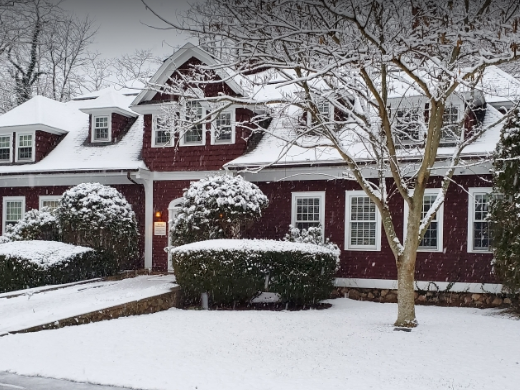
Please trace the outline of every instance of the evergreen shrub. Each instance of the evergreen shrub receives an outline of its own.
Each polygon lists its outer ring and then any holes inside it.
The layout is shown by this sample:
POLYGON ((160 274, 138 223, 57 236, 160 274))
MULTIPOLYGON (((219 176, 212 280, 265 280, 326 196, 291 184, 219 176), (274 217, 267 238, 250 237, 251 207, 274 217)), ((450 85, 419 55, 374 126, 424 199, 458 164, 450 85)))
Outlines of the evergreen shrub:
POLYGON ((177 247, 172 250, 172 260, 177 282, 181 287, 186 300, 191 303, 197 303, 201 293, 207 292, 214 305, 247 304, 258 292, 267 291, 278 293, 283 302, 293 305, 308 305, 317 303, 321 300, 329 298, 333 288, 334 275, 337 269, 337 256, 334 251, 318 245, 265 240, 210 240, 177 247))
POLYGON ((82 247, 56 242, 42 241, 37 240, 33 241, 22 241, 5 243, 0 246, 0 293, 5 292, 48 285, 69 283, 99 277, 111 275, 117 271, 117 262, 106 258, 101 254, 89 248, 82 247))
POLYGON ((513 293, 520 290, 520 225, 518 221, 520 217, 520 110, 515 110, 514 115, 506 121, 502 129, 499 143, 494 154, 493 169, 494 176, 493 193, 491 200, 490 220, 492 221, 492 245, 494 256, 494 269, 502 284, 513 293))
POLYGON ((50 210, 47 208, 40 209, 42 210, 35 209, 27 211, 22 219, 20 220, 14 225, 7 227, 7 231, 4 237, 10 241, 44 240, 53 241, 59 241, 61 237, 60 232, 59 224, 56 218, 55 212, 50 210))

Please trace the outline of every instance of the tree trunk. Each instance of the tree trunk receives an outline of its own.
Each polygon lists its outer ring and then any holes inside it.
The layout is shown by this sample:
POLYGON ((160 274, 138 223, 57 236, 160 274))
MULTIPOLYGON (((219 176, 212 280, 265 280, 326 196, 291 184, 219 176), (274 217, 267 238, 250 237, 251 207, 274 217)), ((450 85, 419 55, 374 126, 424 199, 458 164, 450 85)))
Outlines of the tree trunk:
POLYGON ((414 274, 415 269, 416 251, 405 251, 404 253, 397 263, 398 281, 398 317, 395 323, 395 326, 402 327, 416 327, 418 324, 416 319, 415 310, 414 274))

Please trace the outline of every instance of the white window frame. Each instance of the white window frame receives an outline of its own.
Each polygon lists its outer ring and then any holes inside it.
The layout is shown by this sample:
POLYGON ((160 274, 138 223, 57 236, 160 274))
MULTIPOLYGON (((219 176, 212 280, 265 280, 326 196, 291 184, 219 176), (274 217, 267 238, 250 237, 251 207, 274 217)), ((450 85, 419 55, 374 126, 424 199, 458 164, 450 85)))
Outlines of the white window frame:
POLYGON ((297 199, 312 198, 320 198, 319 221, 322 231, 322 237, 326 236, 325 235, 325 191, 314 191, 310 192, 292 192, 291 205, 291 225, 296 227, 296 221, 297 199))
POLYGON ((467 253, 490 253, 493 251, 489 249, 475 249, 473 246, 474 224, 474 215, 475 209, 474 198, 475 194, 485 193, 490 195, 492 192, 492 187, 469 187, 468 190, 468 225, 467 248, 467 253))
POLYGON ((9 139, 9 159, 7 160, 0 160, 0 164, 4 163, 5 164, 12 163, 13 159, 13 134, 11 133, 7 134, 0 134, 0 137, 5 138, 3 137, 8 137, 9 139))
MULTIPOLYGON (((334 105, 328 100, 324 98, 317 98, 314 103, 315 103, 317 107, 322 101, 328 103, 329 111, 329 117, 326 121, 332 122, 334 119, 334 105)), ((312 116, 311 111, 307 112, 307 125, 311 126, 312 124, 312 116)))
MULTIPOLYGON (((185 143, 185 138, 186 132, 182 133, 184 134, 179 134, 179 145, 182 146, 205 146, 206 142, 206 131, 207 133, 206 123, 201 123, 202 129, 202 134, 201 141, 197 142, 198 143, 192 142, 185 143)), ((201 105, 202 112, 201 113, 201 118, 204 118, 206 114, 206 108, 205 106, 202 102, 198 101, 194 101, 197 102, 201 105)), ((180 114, 186 117, 187 109, 187 101, 182 102, 183 112, 180 114)))
POLYGON ((35 147, 36 141, 35 136, 35 132, 23 132, 19 133, 15 133, 16 141, 14 156, 15 158, 15 162, 34 162, 35 160, 35 147), (19 152, 20 144, 19 146, 20 136, 24 136, 25 135, 31 135, 32 137, 32 146, 31 159, 19 159, 19 152))
POLYGON ((376 230, 375 245, 350 245, 351 234, 350 223, 352 222, 350 218, 351 210, 351 199, 354 197, 368 197, 365 191, 361 190, 355 190, 351 191, 345 191, 345 217, 344 221, 345 229, 345 236, 344 249, 352 251, 381 251, 381 240, 382 236, 381 231, 382 226, 381 223, 381 217, 379 211, 377 207, 375 209, 376 211, 375 216, 376 230))
POLYGON ((212 118, 211 134, 211 145, 230 144, 234 144, 236 140, 236 127, 235 129, 236 118, 235 109, 231 110, 226 110, 219 113, 212 118), (230 114, 231 130, 231 140, 218 140, 216 137, 218 116, 222 114, 230 114))
MULTIPOLYGON (((440 206, 436 214, 437 218, 437 224, 438 234, 437 241, 438 245, 437 248, 428 248, 419 246, 417 250, 419 252, 435 252, 433 253, 443 252, 444 248, 443 236, 444 224, 444 201, 440 206)), ((404 202, 403 237, 406 237, 407 233, 407 223, 409 212, 409 207, 405 200, 404 202)), ((429 188, 425 190, 424 195, 438 195, 441 190, 440 188, 429 188)))
POLYGON ((26 203, 25 196, 10 196, 6 197, 3 197, 2 214, 2 231, 4 235, 6 233, 6 229, 7 207, 7 202, 21 202, 21 218, 23 218, 25 214, 26 208, 26 203))
MULTIPOLYGON (((445 110, 448 109, 456 108, 457 110, 457 118, 455 122, 451 122, 449 125, 455 126, 459 124, 462 119, 462 117, 464 114, 464 107, 459 104, 454 103, 450 103, 448 102, 445 106, 445 110)), ((455 142, 458 138, 448 138, 442 137, 442 133, 441 135, 440 144, 451 143, 455 142)), ((443 112, 443 120, 445 114, 443 112)), ((443 128, 444 126, 444 120, 443 122, 443 128)), ((464 124, 461 125, 464 126, 464 124)))
POLYGON ((40 195, 39 198, 39 207, 40 211, 44 206, 43 207, 43 202, 48 201, 58 201, 61 199, 61 195, 40 195))
POLYGON ((91 142, 94 143, 105 143, 112 142, 112 116, 113 115, 110 114, 106 115, 92 115, 91 134, 91 142), (95 137, 96 123, 96 119, 98 118, 107 118, 108 134, 108 139, 96 139, 95 137))
POLYGON ((165 115, 156 114, 152 114, 152 133, 151 138, 152 136, 151 143, 151 148, 155 148, 173 147, 175 142, 171 142, 174 136, 173 134, 170 134, 170 142, 166 144, 156 144, 157 119, 165 115))

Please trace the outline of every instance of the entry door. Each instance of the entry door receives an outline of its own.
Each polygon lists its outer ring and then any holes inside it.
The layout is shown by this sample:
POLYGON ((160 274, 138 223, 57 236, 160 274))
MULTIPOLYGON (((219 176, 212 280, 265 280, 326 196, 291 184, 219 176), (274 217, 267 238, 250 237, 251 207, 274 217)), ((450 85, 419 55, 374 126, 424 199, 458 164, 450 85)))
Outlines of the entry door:
POLYGON ((173 272, 171 257, 171 252, 170 250, 172 246, 171 239, 171 230, 173 227, 173 221, 177 215, 181 210, 183 200, 181 197, 170 202, 168 209, 168 247, 167 251, 168 261, 168 271, 173 272))

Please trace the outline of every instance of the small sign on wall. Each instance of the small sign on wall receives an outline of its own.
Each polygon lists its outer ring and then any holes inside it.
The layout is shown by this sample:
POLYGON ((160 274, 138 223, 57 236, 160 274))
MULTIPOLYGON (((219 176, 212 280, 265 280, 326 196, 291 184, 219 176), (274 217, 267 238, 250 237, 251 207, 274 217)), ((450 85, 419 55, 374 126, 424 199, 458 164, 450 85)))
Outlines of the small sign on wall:
POLYGON ((166 222, 154 222, 154 235, 165 236, 166 234, 166 222))

